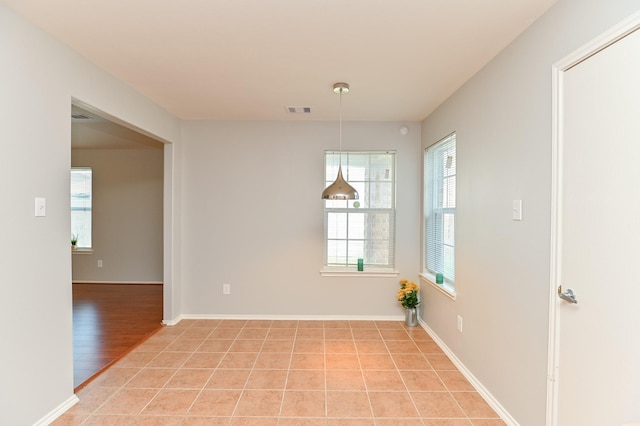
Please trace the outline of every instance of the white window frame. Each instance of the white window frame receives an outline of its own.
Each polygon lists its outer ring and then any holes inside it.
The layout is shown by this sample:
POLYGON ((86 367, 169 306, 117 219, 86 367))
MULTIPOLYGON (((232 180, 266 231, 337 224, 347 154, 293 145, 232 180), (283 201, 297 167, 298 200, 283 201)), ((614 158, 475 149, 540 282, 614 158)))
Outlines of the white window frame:
POLYGON ((455 265, 456 189, 457 160, 456 149, 456 133, 454 132, 427 148, 424 155, 424 195, 423 270, 421 277, 428 283, 433 285, 448 295, 455 298, 455 265), (439 272, 445 276, 442 284, 436 284, 436 276, 439 272), (454 225, 449 227, 445 226, 445 218, 454 225))
POLYGON ((93 216, 92 212, 93 204, 93 171, 91 167, 71 167, 71 183, 70 187, 71 195, 71 232, 78 237, 78 242, 77 247, 80 252, 86 252, 91 251, 93 247, 92 238, 92 224, 93 216), (88 212, 89 217, 88 222, 83 220, 84 226, 74 222, 74 211, 81 211, 88 212), (81 184, 75 183, 73 174, 89 173, 90 179, 81 184))
MULTIPOLYGON (((395 271, 396 187, 396 151, 342 151, 342 168, 344 177, 359 193, 359 200, 324 200, 324 247, 322 276, 372 275, 379 276, 397 276, 399 272, 395 271), (380 218, 386 218, 383 238, 370 232, 371 228, 367 224, 370 215, 376 215, 380 218), (391 169, 379 169, 369 166, 376 156, 384 156, 391 169), (362 220, 363 226, 362 235, 355 236, 350 231, 350 221, 362 220), (366 252, 372 253, 380 249, 380 245, 386 245, 385 250, 377 259, 367 259, 366 252), (357 271, 357 257, 352 254, 361 251, 364 262, 364 271, 357 271), (341 220, 342 226, 330 226, 332 220, 341 220), (331 259, 329 253, 332 249, 341 254, 331 259), (386 195, 384 205, 376 195, 386 195), (335 249, 339 246, 345 246, 343 255, 341 249, 335 249), (331 227, 337 234, 329 235, 331 227), (363 168, 362 163, 366 160, 367 166, 363 168), (337 232, 336 229, 340 229, 340 236, 337 232)), ((336 179, 340 156, 340 151, 325 151, 325 188, 336 179)))

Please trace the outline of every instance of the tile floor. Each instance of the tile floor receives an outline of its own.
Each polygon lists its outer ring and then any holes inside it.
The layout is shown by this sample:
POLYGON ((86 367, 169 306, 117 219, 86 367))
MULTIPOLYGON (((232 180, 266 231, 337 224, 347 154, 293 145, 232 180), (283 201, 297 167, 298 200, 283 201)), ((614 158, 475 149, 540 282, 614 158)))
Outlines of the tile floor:
POLYGON ((421 327, 407 328, 402 321, 335 321, 183 320, 178 325, 162 329, 78 392, 79 402, 55 421, 54 425, 161 425, 358 426, 488 426, 505 425, 421 327))

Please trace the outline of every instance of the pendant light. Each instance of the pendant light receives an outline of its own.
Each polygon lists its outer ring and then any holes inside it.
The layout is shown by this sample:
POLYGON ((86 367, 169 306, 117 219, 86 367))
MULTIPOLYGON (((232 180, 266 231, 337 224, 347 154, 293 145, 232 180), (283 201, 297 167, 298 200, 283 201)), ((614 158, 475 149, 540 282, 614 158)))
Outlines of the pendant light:
POLYGON ((349 93, 349 85, 346 83, 335 83, 333 86, 333 91, 340 96, 339 134, 340 147, 339 166, 337 177, 335 181, 322 192, 322 199, 329 200, 353 200, 359 198, 358 192, 343 178, 341 166, 342 154, 342 95, 349 93))

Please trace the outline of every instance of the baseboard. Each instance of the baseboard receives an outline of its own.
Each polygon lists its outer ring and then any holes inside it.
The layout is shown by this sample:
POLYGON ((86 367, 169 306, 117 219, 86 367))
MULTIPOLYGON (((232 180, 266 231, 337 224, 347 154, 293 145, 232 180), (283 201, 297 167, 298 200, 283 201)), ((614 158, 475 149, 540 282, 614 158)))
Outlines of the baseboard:
POLYGON ((73 280, 71 284, 103 284, 126 285, 154 285, 163 284, 163 281, 95 281, 77 280, 73 280))
POLYGON ((79 398, 74 394, 64 402, 51 412, 41 419, 34 424, 34 426, 46 426, 50 424, 63 414, 70 408, 78 402, 79 402, 79 398))
POLYGON ((221 319, 244 320, 327 320, 325 321, 338 320, 365 321, 397 321, 404 320, 404 316, 376 316, 354 315, 251 315, 197 314, 183 314, 174 319, 168 320, 163 320, 163 324, 171 326, 176 325, 183 319, 192 320, 196 320, 201 319, 206 320, 221 319))
POLYGON ((519 424, 498 401, 484 386, 466 367, 455 355, 431 328, 420 318, 419 321, 420 326, 424 329, 449 358, 475 389, 485 400, 508 426, 520 426, 519 424))

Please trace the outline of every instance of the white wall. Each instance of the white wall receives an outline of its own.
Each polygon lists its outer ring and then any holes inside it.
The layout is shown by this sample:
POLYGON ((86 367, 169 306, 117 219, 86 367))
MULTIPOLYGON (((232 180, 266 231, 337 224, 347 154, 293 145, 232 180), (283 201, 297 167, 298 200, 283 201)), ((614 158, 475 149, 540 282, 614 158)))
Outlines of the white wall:
POLYGON ((2 342, 3 351, 0 355, 0 425, 27 425, 35 423, 69 400, 73 396, 71 301, 71 271, 69 186, 70 150, 70 110, 73 97, 171 142, 180 142, 180 122, 157 106, 28 23, 0 3, 0 84, 2 95, 0 99, 0 142, 2 149, 0 160, 0 192, 1 208, 0 281, 2 288, 0 311, 3 315, 2 342), (47 217, 34 217, 34 197, 47 197, 47 217))
POLYGON ((92 234, 93 254, 73 253, 72 281, 77 282, 163 282, 163 160, 164 154, 161 146, 155 149, 73 149, 71 163, 73 167, 91 167, 93 171, 93 197, 92 234), (97 268, 97 259, 103 260, 103 267, 97 268))
MULTIPOLYGON (((265 315, 336 315, 393 316, 402 315, 402 310, 395 298, 399 278, 321 277, 319 272, 323 264, 323 202, 320 197, 324 186, 324 151, 338 149, 338 127, 337 122, 188 122, 184 124, 183 143, 183 250, 184 296, 182 312, 186 314, 265 315), (222 283, 231 283, 231 295, 222 296, 222 283)), ((343 123, 343 147, 347 150, 397 150, 397 268, 402 278, 417 279, 419 262, 420 186, 420 126, 411 122, 408 136, 399 135, 400 123, 350 123, 343 123)))
POLYGON ((458 184, 456 274, 457 300, 453 301, 430 288, 425 288, 423 313, 427 323, 457 356, 521 425, 539 426, 545 423, 549 286, 551 192, 551 65, 640 8, 640 1, 606 0, 593 1, 561 0, 552 9, 422 123, 422 143, 425 148, 451 132, 457 131, 458 184), (517 199, 523 199, 523 222, 511 221, 511 202, 517 199), (462 315, 464 322, 463 334, 456 330, 456 315, 462 315))

